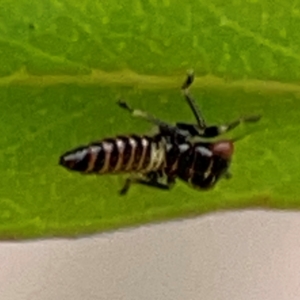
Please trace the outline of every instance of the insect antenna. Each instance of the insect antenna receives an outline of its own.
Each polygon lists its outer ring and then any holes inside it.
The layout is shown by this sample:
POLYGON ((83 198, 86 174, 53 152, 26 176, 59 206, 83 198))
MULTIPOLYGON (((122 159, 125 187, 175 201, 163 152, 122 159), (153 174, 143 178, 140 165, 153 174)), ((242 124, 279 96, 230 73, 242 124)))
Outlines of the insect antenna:
MULTIPOLYGON (((256 129, 252 129, 251 132, 244 133, 237 136, 231 139, 230 140, 234 143, 241 140, 245 138, 251 134, 260 130, 256 129)), ((256 122, 256 121, 260 120, 261 117, 257 115, 258 116, 252 116, 247 119, 248 122, 256 122), (250 120, 251 117, 251 121, 250 120)))

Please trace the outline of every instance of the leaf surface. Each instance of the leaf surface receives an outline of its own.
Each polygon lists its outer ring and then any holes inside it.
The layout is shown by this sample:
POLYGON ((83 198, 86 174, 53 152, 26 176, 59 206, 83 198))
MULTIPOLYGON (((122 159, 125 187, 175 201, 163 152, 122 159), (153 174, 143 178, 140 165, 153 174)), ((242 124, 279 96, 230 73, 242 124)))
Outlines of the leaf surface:
POLYGON ((186 217, 224 209, 237 209, 255 207, 275 209, 298 209, 300 202, 299 114, 300 42, 300 4, 292 1, 256 1, 225 3, 221 0, 205 1, 108 1, 46 1, 5 0, 0 3, 0 109, 0 172, 2 176, 0 192, 0 239, 77 235, 181 217, 186 217), (58 166, 58 158, 65 151, 94 140, 119 134, 149 132, 152 128, 145 122, 131 118, 115 105, 117 99, 124 98, 134 107, 145 110, 169 122, 184 121, 193 122, 193 117, 182 97, 179 89, 189 68, 194 68, 197 76, 192 92, 209 123, 223 123, 247 114, 263 114, 263 119, 255 125, 242 126, 231 135, 247 134, 245 138, 238 142, 231 170, 233 179, 221 181, 214 190, 207 192, 195 191, 179 181, 170 193, 133 185, 127 197, 119 197, 118 192, 125 177, 109 176, 86 176, 70 173, 58 166))

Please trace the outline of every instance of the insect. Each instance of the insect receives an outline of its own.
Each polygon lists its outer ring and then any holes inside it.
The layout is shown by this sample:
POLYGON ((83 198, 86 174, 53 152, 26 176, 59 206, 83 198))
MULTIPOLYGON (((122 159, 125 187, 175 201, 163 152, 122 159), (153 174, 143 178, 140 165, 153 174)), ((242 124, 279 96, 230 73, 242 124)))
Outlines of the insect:
POLYGON ((216 137, 225 133, 245 122, 256 122, 260 119, 259 115, 241 117, 234 121, 227 124, 207 126, 205 121, 194 99, 190 94, 189 89, 194 80, 194 72, 189 72, 182 86, 183 95, 191 109, 196 120, 196 124, 179 122, 174 125, 167 123, 141 110, 131 108, 126 102, 119 100, 117 105, 136 117, 140 117, 155 125, 158 129, 158 133, 151 135, 120 135, 113 138, 106 138, 74 149, 63 154, 59 160, 59 164, 68 169, 86 174, 112 174, 129 173, 120 194, 126 194, 132 183, 136 183, 154 187, 165 190, 172 188, 178 178, 196 188, 204 190, 212 188, 221 177, 230 178, 229 168, 234 150, 234 140, 224 139, 209 143, 208 139, 216 137))

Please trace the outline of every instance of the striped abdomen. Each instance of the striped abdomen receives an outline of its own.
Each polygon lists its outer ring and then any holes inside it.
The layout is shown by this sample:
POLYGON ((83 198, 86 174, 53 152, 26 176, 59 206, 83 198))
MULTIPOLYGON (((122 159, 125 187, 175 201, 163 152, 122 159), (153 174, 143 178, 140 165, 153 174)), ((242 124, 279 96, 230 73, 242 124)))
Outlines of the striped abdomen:
POLYGON ((92 143, 86 146, 76 148, 63 154, 60 159, 60 164, 71 170, 88 173, 98 173, 102 174, 107 173, 136 172, 146 173, 146 172, 159 170, 163 168, 165 163, 165 140, 158 135, 153 137, 132 135, 130 136, 121 136, 111 139, 105 139, 101 141, 92 143))

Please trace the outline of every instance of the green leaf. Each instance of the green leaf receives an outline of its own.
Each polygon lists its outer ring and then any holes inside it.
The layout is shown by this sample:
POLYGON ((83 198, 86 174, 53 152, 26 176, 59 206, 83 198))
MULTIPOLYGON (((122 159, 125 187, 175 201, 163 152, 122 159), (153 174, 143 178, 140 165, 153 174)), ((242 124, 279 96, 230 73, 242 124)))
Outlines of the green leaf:
POLYGON ((225 2, 220 0, 206 1, 137 1, 102 1, 82 0, 43 1, 7 0, 0 2, 0 117, 0 170, 1 174, 0 205, 0 239, 72 235, 78 235, 174 218, 192 216, 223 209, 238 209, 252 207, 288 209, 299 208, 300 179, 299 107, 300 51, 300 4, 292 1, 271 1, 225 2), (231 169, 233 179, 221 181, 214 190, 207 192, 196 191, 178 181, 174 189, 168 193, 134 185, 126 197, 119 197, 118 192, 124 181, 124 176, 84 176, 69 172, 58 166, 58 158, 65 151, 94 140, 119 134, 148 132, 152 128, 144 121, 131 118, 115 105, 117 99, 124 98, 134 107, 142 109, 170 122, 182 121, 193 122, 193 117, 178 90, 189 68, 194 68, 197 78, 191 90, 209 123, 223 123, 245 114, 263 114, 263 119, 255 125, 242 126, 231 135, 247 134, 244 139, 236 143, 236 151, 231 169))

